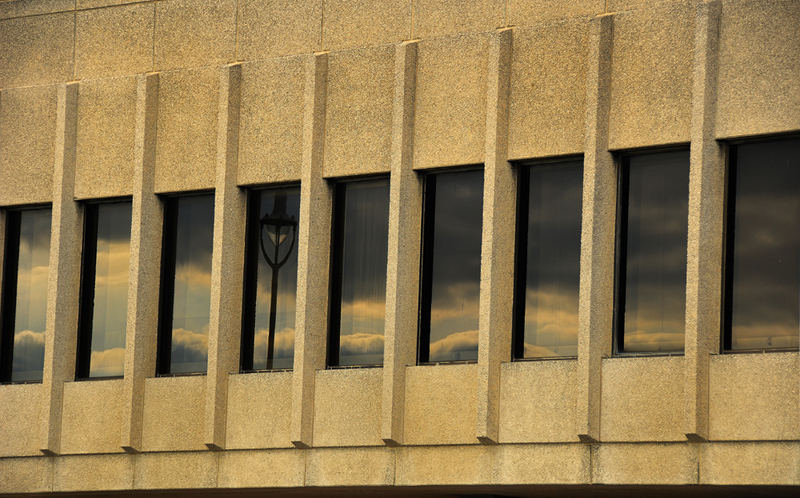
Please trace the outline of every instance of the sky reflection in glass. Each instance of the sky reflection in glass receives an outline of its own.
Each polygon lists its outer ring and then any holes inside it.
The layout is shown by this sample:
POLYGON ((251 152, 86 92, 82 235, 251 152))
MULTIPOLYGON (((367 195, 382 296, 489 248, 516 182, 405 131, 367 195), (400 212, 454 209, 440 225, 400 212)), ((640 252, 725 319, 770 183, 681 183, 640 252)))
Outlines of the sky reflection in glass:
POLYGON ((730 170, 729 204, 732 212, 728 227, 732 237, 727 256, 732 265, 729 269, 727 298, 728 322, 730 329, 730 343, 727 347, 734 350, 781 348, 797 348, 800 342, 800 208, 800 138, 736 146, 735 161, 730 170))

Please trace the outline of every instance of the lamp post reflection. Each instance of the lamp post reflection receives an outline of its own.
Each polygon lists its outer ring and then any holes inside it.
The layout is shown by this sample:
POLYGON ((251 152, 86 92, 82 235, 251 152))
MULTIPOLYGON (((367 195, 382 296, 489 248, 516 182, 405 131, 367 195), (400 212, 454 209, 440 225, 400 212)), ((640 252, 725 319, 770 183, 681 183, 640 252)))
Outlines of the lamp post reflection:
POLYGON ((298 223, 294 216, 286 214, 287 194, 280 193, 275 196, 272 212, 263 216, 260 220, 260 246, 262 254, 271 271, 271 292, 266 369, 272 369, 273 363, 275 334, 278 281, 279 270, 288 260, 293 250, 296 239, 296 232, 298 223), (281 257, 281 252, 289 238, 291 239, 285 254, 281 257), (269 242, 265 243, 265 234, 269 242))

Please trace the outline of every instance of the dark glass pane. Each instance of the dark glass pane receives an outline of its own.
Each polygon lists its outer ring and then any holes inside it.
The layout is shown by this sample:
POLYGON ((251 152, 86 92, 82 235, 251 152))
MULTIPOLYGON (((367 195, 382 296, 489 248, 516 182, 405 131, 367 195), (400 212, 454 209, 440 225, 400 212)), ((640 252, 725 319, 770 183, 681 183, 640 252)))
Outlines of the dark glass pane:
POLYGON ((357 182, 341 185, 344 195, 339 199, 344 200, 342 226, 336 228, 342 231, 341 263, 341 290, 338 365, 378 365, 383 364, 387 250, 388 244, 389 184, 387 179, 372 181, 357 182))
POLYGON ((530 167, 529 172, 528 211, 524 314, 524 350, 519 352, 525 357, 577 356, 578 304, 583 168, 581 160, 565 163, 530 167))
POLYGON ((795 348, 799 346, 800 326, 800 181, 800 138, 773 142, 742 145, 736 148, 736 162, 732 172, 734 183, 730 197, 734 223, 727 228, 733 233, 732 268, 729 285, 731 349, 795 348))
POLYGON ((627 187, 627 197, 621 205, 623 219, 628 223, 621 228, 625 234, 624 285, 624 322, 622 330, 617 331, 623 334, 620 350, 627 352, 678 352, 684 349, 686 261, 688 214, 689 151, 636 155, 628 158, 627 167, 623 169, 623 196, 627 187))
POLYGON ((252 368, 257 370, 293 368, 297 278, 297 232, 299 216, 300 188, 284 188, 251 193, 259 198, 258 220, 250 220, 251 226, 257 230, 258 240, 247 249, 257 252, 258 264, 256 289, 252 368))
POLYGON ((131 214, 131 202, 126 202, 97 204, 97 224, 94 293, 91 338, 91 351, 89 377, 123 376, 127 317, 127 297, 129 265, 131 214))
POLYGON ((429 345, 428 362, 468 360, 477 360, 478 344, 479 297, 482 226, 483 170, 463 172, 441 173, 430 176, 428 186, 436 188, 433 203, 433 220, 429 219, 431 212, 425 212, 426 223, 433 223, 432 240, 426 240, 425 244, 432 244, 430 274, 422 277, 430 279, 430 290, 429 345))
POLYGON ((19 237, 16 276, 12 273, 9 278, 16 278, 16 294, 13 324, 13 338, 10 381, 14 382, 31 381, 41 381, 43 372, 49 257, 51 230, 51 209, 24 210, 19 212, 19 237))
POLYGON ((176 200, 177 212, 175 255, 175 264, 170 373, 186 373, 205 372, 207 368, 207 340, 210 315, 210 292, 214 207, 214 195, 180 197, 176 200))

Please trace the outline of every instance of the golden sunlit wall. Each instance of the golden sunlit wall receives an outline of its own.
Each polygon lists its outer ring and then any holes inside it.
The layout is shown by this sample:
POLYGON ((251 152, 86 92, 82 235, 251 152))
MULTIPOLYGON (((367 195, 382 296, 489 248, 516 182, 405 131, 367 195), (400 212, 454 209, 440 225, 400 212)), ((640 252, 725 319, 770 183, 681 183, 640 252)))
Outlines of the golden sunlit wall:
POLYGON ((796 350, 721 355, 725 177, 730 143, 742 138, 800 132, 800 2, 793 0, 157 0, 0 0, 0 267, 11 213, 21 206, 51 206, 49 257, 38 257, 25 272, 32 301, 46 321, 31 325, 23 338, 45 358, 41 382, 0 384, 0 493, 218 488, 481 485, 501 495, 507 485, 663 484, 800 485, 800 356, 796 350), (614 341, 618 172, 627 151, 682 146, 689 158, 688 218, 683 353, 667 355, 616 355, 614 341), (569 356, 545 361, 511 361, 519 162, 563 157, 583 162, 578 294, 541 296, 568 327, 569 356), (470 166, 483 169, 479 287, 450 289, 461 311, 436 307, 432 321, 467 309, 476 319, 446 341, 430 345, 437 354, 464 343, 477 348, 477 361, 419 366, 417 348, 425 174, 470 166), (326 368, 333 213, 336 182, 377 174, 389 179, 385 301, 350 303, 383 330, 383 339, 363 334, 345 338, 351 350, 384 351, 382 368, 326 368), (295 321, 280 317, 275 349, 294 359, 290 370, 239 373, 248 187, 299 184, 295 321), (172 346, 208 354, 205 375, 157 376, 158 318, 166 201, 172 194, 213 191, 213 216, 205 217, 211 266, 189 265, 180 277, 187 299, 210 300, 200 325, 176 331, 172 346), (86 207, 102 199, 130 200, 131 242, 96 247, 114 302, 126 303, 124 344, 111 344, 96 365, 122 377, 76 382, 86 207))

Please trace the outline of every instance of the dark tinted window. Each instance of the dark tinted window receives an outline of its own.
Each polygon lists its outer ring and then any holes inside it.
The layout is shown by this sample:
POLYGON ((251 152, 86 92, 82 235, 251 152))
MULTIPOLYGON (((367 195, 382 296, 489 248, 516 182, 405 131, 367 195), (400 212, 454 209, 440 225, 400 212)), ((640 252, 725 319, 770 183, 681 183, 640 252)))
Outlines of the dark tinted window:
POLYGON ((477 361, 481 246, 482 232, 483 170, 455 172, 435 173, 426 175, 423 231, 423 246, 420 306, 419 362, 477 361))
POLYGON ((124 371, 124 358, 126 335, 131 216, 131 201, 91 204, 85 205, 85 221, 82 272, 77 378, 122 376, 124 371))
POLYGON ((520 190, 518 212, 517 280, 515 284, 515 358, 577 356, 578 304, 583 168, 581 159, 559 163, 520 167, 518 184, 520 190))
POLYGON ((243 321, 242 371, 273 369, 285 369, 293 367, 297 277, 297 234, 299 215, 300 189, 296 187, 254 190, 248 193, 247 262, 245 268, 245 301, 243 321))
POLYGON ((0 344, 0 381, 9 382, 41 381, 43 373, 50 240, 51 234, 51 208, 12 210, 7 212, 6 242, 4 256, 2 318, 2 332, 0 344))
POLYGON ((785 348, 797 348, 799 344, 800 324, 800 138, 747 144, 732 147, 728 193, 728 238, 726 288, 726 324, 725 349, 738 350, 785 348))
POLYGON ((620 187, 617 277, 618 284, 617 303, 617 349, 621 352, 681 352, 684 348, 686 261, 688 214, 689 151, 675 151, 670 152, 638 154, 625 157, 622 162, 620 187))
POLYGON ((330 366, 378 365, 383 364, 389 200, 389 183, 386 179, 337 184, 334 211, 334 252, 332 256, 332 286, 328 362, 330 366))
POLYGON ((207 367, 207 343, 210 314, 210 293, 212 246, 214 214, 214 194, 206 194, 168 198, 165 203, 165 217, 162 268, 159 373, 165 374, 206 372, 207 367))

